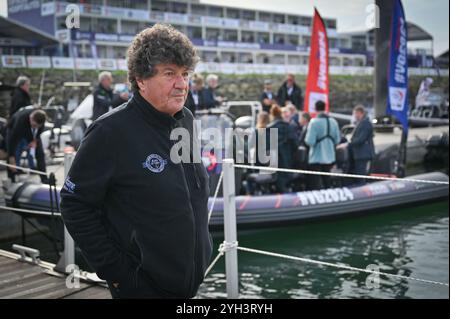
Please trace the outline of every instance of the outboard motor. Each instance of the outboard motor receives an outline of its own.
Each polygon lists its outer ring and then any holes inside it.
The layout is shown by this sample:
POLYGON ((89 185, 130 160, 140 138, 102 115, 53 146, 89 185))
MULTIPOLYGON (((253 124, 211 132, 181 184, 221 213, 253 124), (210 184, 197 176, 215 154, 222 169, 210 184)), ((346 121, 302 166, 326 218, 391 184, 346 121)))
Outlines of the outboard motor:
POLYGON ((448 175, 449 167, 449 137, 447 132, 437 135, 433 135, 428 138, 426 142, 426 149, 427 151, 424 157, 424 163, 428 171, 434 170, 443 166, 446 168, 446 172, 448 175))

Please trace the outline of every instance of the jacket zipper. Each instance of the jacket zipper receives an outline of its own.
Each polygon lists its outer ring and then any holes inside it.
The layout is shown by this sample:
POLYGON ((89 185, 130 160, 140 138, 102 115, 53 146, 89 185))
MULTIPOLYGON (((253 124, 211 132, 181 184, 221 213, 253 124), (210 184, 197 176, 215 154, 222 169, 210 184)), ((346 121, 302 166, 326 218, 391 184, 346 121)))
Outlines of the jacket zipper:
MULTIPOLYGON (((195 281, 197 272, 196 268, 197 248, 197 231, 195 222, 196 220, 194 211, 192 205, 191 201, 191 197, 189 185, 186 178, 185 164, 181 162, 183 174, 182 172, 184 184, 187 192, 189 205, 190 210, 193 218, 194 240, 194 252, 193 250, 194 257, 192 262, 193 268, 193 272, 189 275, 193 275, 189 283, 189 294, 190 296, 193 292, 194 283, 195 281)), ((200 185, 196 171, 194 167, 194 172, 197 188, 198 186, 199 189, 200 185)), ((168 138, 172 146, 174 145, 173 141, 171 140, 170 139, 170 130, 168 138)), ((192 156, 189 157, 192 159, 192 156)), ((174 126, 177 127, 177 125, 174 126)))

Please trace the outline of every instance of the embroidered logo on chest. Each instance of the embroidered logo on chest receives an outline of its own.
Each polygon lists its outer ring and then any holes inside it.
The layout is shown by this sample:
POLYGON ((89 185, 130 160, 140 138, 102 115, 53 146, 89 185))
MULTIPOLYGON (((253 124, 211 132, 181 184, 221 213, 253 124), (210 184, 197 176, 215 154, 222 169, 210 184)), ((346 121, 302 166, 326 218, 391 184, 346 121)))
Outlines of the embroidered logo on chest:
POLYGON ((152 172, 157 173, 158 173, 162 172, 167 164, 167 160, 165 160, 160 156, 157 154, 152 154, 148 156, 146 160, 143 164, 143 168, 146 168, 152 172))

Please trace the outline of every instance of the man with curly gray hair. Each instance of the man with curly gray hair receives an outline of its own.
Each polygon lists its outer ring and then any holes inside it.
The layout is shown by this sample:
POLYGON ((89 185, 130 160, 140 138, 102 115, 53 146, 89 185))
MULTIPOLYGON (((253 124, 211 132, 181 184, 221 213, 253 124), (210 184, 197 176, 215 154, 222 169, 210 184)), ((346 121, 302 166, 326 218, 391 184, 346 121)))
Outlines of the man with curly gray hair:
POLYGON ((171 131, 176 128, 188 129, 193 144, 198 142, 193 131, 193 115, 184 105, 187 97, 189 75, 198 61, 196 50, 186 36, 170 26, 158 24, 141 32, 135 38, 128 51, 129 80, 134 96, 129 102, 100 117, 89 128, 77 154, 61 192, 61 206, 64 222, 88 261, 99 277, 107 281, 113 298, 190 298, 195 296, 202 281, 211 256, 212 242, 208 227, 208 214, 207 207, 209 192, 208 176, 203 165, 192 160, 199 157, 192 146, 189 153, 190 161, 177 162, 171 159, 171 150, 176 141, 171 140, 171 131))

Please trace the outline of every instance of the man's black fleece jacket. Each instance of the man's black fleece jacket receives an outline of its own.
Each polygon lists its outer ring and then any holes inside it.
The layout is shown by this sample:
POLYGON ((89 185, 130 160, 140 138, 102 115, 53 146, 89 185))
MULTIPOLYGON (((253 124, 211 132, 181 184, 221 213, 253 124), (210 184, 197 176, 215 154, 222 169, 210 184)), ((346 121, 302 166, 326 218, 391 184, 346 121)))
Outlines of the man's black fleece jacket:
POLYGON ((171 147, 177 142, 170 139, 171 130, 177 127, 187 128, 193 138, 193 114, 185 108, 172 117, 158 111, 138 93, 129 102, 102 116, 89 127, 75 158, 61 193, 61 210, 66 227, 99 277, 111 283, 119 283, 121 297, 189 298, 195 296, 211 257, 212 242, 208 227, 208 213, 207 206, 209 193, 208 176, 202 163, 173 163, 170 158, 171 147))

